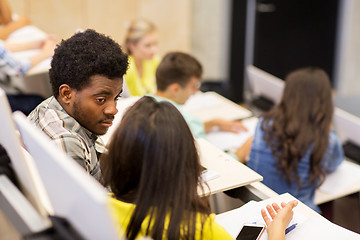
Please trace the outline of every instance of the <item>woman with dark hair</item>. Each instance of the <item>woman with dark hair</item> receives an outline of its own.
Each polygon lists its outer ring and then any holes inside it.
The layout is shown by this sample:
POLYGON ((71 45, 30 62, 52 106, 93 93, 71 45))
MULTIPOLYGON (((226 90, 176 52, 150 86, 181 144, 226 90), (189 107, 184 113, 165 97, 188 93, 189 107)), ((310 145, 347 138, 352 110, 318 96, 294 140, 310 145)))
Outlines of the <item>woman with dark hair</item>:
MULTIPOLYGON (((203 191, 200 177, 202 169, 193 137, 185 121, 177 109, 170 102, 158 102, 151 97, 144 96, 125 113, 120 125, 113 135, 109 145, 107 154, 103 154, 101 161, 101 167, 104 185, 110 188, 113 193, 111 200, 111 205, 115 219, 118 224, 121 234, 126 236, 129 240, 144 236, 148 236, 154 239, 233 239, 226 231, 214 221, 214 214, 210 214, 210 210, 206 198, 199 198, 198 187, 203 191)), ((273 221, 263 212, 265 220, 275 235, 280 228, 280 233, 284 234, 285 228, 292 218, 292 208, 296 206, 296 201, 281 208, 274 208, 276 213, 269 211, 273 221)))
POLYGON ((331 124, 334 108, 331 93, 331 87, 329 77, 323 70, 313 67, 298 69, 286 77, 284 92, 280 104, 262 116, 256 128, 248 166, 263 176, 263 183, 280 194, 288 192, 313 209, 319 211, 314 202, 315 189, 323 182, 326 173, 334 171, 340 164, 344 157, 341 144, 332 128, 331 124))

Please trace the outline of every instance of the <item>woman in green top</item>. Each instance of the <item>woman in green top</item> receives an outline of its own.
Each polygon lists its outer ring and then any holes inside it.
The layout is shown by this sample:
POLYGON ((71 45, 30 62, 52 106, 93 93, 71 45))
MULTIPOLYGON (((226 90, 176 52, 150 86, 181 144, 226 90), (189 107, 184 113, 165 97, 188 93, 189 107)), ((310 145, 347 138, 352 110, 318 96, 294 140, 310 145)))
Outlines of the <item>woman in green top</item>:
POLYGON ((124 76, 130 95, 135 96, 141 96, 150 93, 154 93, 156 89, 155 72, 160 60, 157 54, 158 48, 158 37, 155 25, 148 21, 143 19, 139 19, 131 22, 128 28, 125 40, 125 46, 129 56, 129 68, 125 76, 124 76))
MULTIPOLYGON (((202 169, 193 137, 185 121, 177 109, 170 102, 158 102, 151 97, 144 96, 125 113, 120 125, 114 133, 109 145, 107 154, 103 154, 100 161, 104 185, 110 188, 115 197, 110 201, 113 215, 119 227, 121 235, 125 235, 129 240, 145 236, 155 239, 233 239, 220 225, 214 221, 214 214, 211 215, 207 199, 199 196, 198 187, 202 192, 201 177, 202 169)), ((284 208, 274 207, 275 211, 268 209, 272 220, 267 216, 265 211, 262 212, 265 220, 269 227, 269 236, 275 235, 272 239, 284 239, 285 229, 292 217, 292 209, 295 205, 295 201, 290 204, 283 205, 284 208)))

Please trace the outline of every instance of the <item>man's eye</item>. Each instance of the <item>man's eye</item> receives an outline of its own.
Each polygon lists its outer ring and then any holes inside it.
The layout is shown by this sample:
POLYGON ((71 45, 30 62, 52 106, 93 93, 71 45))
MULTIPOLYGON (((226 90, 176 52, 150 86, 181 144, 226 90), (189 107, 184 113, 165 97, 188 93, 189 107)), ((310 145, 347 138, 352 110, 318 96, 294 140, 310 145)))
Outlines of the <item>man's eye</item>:
POLYGON ((96 101, 100 103, 104 103, 105 102, 105 98, 97 98, 96 101))

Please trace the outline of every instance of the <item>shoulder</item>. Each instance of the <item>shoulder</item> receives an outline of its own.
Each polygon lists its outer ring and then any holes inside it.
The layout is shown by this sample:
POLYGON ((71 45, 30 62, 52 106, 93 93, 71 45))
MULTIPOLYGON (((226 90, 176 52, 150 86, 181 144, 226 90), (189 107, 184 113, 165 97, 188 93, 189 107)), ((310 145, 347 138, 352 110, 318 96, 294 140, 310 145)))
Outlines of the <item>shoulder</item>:
POLYGON ((82 140, 79 134, 81 127, 79 123, 73 118, 64 111, 59 103, 52 97, 50 97, 41 103, 27 118, 31 121, 53 140, 58 139, 63 139, 62 141, 72 142, 70 143, 73 144, 79 145, 82 140))
MULTIPOLYGON (((203 239, 233 239, 229 233, 220 225, 214 220, 215 218, 215 214, 210 214, 207 218, 204 225, 203 230, 203 239)), ((199 234, 199 232, 201 225, 200 219, 201 215, 199 214, 198 214, 197 231, 198 231, 197 234, 199 234)))

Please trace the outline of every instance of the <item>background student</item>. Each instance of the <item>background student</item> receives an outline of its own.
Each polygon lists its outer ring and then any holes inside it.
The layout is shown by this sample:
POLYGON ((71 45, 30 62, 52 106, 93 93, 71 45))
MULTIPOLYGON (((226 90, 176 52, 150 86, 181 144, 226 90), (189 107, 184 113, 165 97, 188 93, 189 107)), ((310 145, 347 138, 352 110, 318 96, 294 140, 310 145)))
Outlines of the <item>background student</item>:
POLYGON ((158 54, 157 56, 158 48, 158 37, 155 25, 149 21, 142 19, 138 19, 131 22, 127 30, 125 41, 125 46, 129 56, 129 68, 124 78, 129 91, 130 95, 135 96, 141 96, 150 93, 154 93, 156 89, 155 75, 156 69, 160 61, 158 54))
MULTIPOLYGON (((192 133, 178 110, 170 102, 158 102, 151 97, 145 96, 133 105, 125 114, 119 126, 112 136, 107 153, 102 155, 101 162, 102 175, 104 184, 109 187, 113 193, 111 200, 112 211, 122 235, 126 235, 129 240, 139 237, 149 236, 153 239, 232 239, 230 235, 219 225, 214 220, 214 214, 210 214, 209 206, 206 198, 199 198, 198 187, 201 181, 200 176, 202 169, 192 133)), ((271 218, 269 218, 264 210, 262 214, 268 226, 270 239, 285 239, 285 230, 292 217, 292 208, 296 206, 296 201, 283 206, 284 208, 275 207, 275 212, 268 208, 271 218)))
POLYGON ((263 176, 263 183, 279 194, 288 192, 313 209, 319 212, 319 207, 314 204, 315 189, 323 182, 326 173, 334 171, 340 164, 344 157, 341 144, 331 125, 334 108, 332 98, 330 81, 328 76, 323 70, 313 67, 309 67, 294 71, 285 78, 285 87, 280 104, 270 111, 266 113, 260 119, 256 128, 248 166, 263 176))
MULTIPOLYGON (((189 97, 198 91, 201 83, 203 69, 199 61, 189 54, 180 52, 173 52, 166 54, 159 65, 156 74, 157 91, 155 95, 155 98, 160 101, 169 101, 179 109, 189 126, 195 138, 206 137, 206 133, 211 131, 215 127, 222 131, 237 132, 247 130, 240 121, 230 121, 223 119, 213 119, 206 122, 202 122, 195 116, 181 110, 179 106, 185 104, 189 97)), ((251 139, 250 139, 241 146, 236 152, 236 156, 240 161, 244 161, 245 157, 249 154, 251 145, 251 139)))
POLYGON ((40 96, 32 94, 24 94, 14 86, 13 80, 18 77, 24 75, 34 66, 53 55, 56 42, 56 37, 50 36, 45 39, 19 43, 8 42, 0 40, 0 87, 6 91, 9 102, 13 111, 19 110, 28 115, 44 98, 40 96), (40 49, 39 53, 29 57, 19 60, 14 57, 13 52, 23 51, 31 49, 40 49))
POLYGON ((55 36, 49 36, 43 39, 29 41, 13 42, 6 41, 9 35, 15 31, 30 24, 30 20, 26 16, 21 16, 14 19, 10 6, 6 0, 0 0, 0 78, 0 87, 4 89, 6 93, 11 107, 13 111, 21 110, 24 114, 28 115, 44 98, 38 95, 32 94, 24 94, 17 88, 13 82, 15 78, 25 75, 31 67, 33 67, 42 61, 52 56, 57 39, 55 36), (24 58, 21 61, 15 58, 13 54, 15 52, 23 51, 33 49, 39 49, 40 52, 30 57, 24 58))
POLYGON ((93 30, 86 30, 85 32, 77 33, 70 38, 62 41, 55 51, 51 64, 51 68, 49 72, 53 95, 41 103, 28 117, 31 121, 53 140, 57 146, 62 149, 96 178, 100 179, 100 174, 98 162, 98 156, 104 149, 104 145, 97 136, 105 134, 111 125, 115 115, 118 111, 116 107, 118 98, 122 90, 123 78, 128 66, 128 58, 117 43, 110 38, 93 30))

